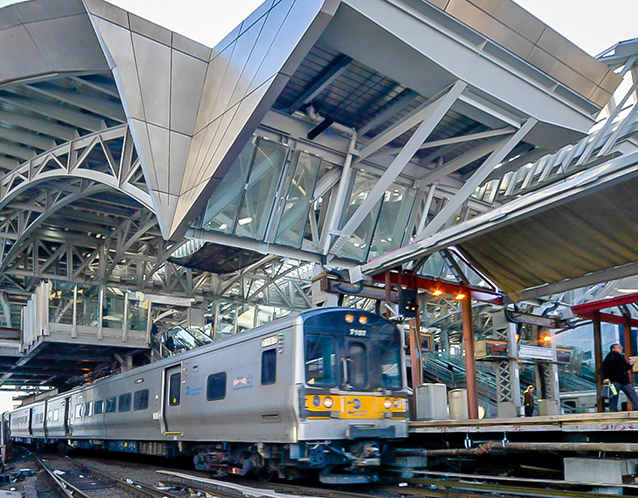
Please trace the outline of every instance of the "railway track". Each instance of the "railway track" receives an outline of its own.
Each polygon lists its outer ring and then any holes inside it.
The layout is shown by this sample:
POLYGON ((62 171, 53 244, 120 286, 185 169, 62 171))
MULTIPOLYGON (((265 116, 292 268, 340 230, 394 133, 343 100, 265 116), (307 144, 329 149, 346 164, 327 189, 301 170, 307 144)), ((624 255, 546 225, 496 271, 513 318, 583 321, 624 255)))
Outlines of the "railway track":
POLYGON ((63 496, 79 498, 184 498, 163 490, 159 490, 147 485, 127 479, 122 479, 112 474, 92 468, 72 459, 65 457, 49 455, 45 458, 36 457, 38 464, 45 472, 46 477, 42 481, 41 489, 36 486, 38 498, 63 496))
MULTIPOLYGON (((155 470, 161 481, 184 490, 178 495, 140 483, 121 479, 110 472, 96 469, 93 464, 87 465, 65 457, 50 455, 41 463, 49 469, 49 482, 44 479, 43 473, 38 474, 37 494, 39 498, 52 498, 72 496, 63 491, 53 489, 55 481, 64 482, 65 490, 71 490, 74 498, 127 498, 132 497, 171 498, 184 497, 183 491, 190 491, 190 495, 201 493, 221 498, 236 498, 245 496, 271 498, 313 497, 336 498, 406 497, 441 498, 515 497, 592 498, 609 497, 608 493, 591 491, 595 488, 614 487, 610 485, 591 483, 586 485, 567 483, 559 480, 523 478, 427 471, 416 472, 412 478, 388 478, 385 483, 349 487, 347 491, 342 488, 301 486, 287 483, 252 481, 246 478, 217 480, 212 478, 205 473, 173 470, 155 470)), ((631 494, 638 492, 638 485, 624 484, 624 488, 631 488, 631 494)), ((120 474, 126 467, 114 471, 120 474)))

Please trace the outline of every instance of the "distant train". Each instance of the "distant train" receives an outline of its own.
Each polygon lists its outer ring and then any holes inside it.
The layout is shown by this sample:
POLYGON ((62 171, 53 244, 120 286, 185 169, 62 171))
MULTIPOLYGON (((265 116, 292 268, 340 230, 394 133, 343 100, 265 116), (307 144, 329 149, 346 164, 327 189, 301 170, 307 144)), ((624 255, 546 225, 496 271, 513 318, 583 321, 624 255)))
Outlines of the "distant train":
POLYGON ((72 447, 165 456, 192 455, 197 469, 223 473, 269 477, 275 474, 290 479, 315 474, 324 482, 370 482, 376 480, 376 470, 383 459, 391 455, 391 440, 407 437, 407 395, 404 362, 403 335, 395 325, 381 317, 364 311, 340 308, 320 308, 283 318, 252 330, 64 393, 10 412, 10 438, 18 442, 37 444, 55 444, 72 447))

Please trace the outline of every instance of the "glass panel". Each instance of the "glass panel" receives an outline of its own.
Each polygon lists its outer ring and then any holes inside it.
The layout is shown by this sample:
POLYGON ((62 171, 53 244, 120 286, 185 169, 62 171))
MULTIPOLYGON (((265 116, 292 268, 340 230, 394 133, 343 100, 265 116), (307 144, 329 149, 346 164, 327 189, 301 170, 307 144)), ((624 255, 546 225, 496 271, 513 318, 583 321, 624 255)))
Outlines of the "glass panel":
POLYGON ((127 412, 131 410, 131 397, 132 399, 131 393, 127 393, 119 396, 118 405, 118 411, 121 412, 127 412))
POLYGON ((134 410, 144 410, 148 408, 149 404, 149 389, 145 389, 135 392, 134 397, 134 410))
MULTIPOLYGON (((358 261, 365 261, 367 256, 370 244, 381 206, 382 200, 380 200, 366 217, 356 230, 352 237, 347 241, 339 253, 341 257, 358 261)), ((363 171, 358 171, 354 185, 349 205, 347 209, 345 220, 349 220, 362 203, 363 203, 378 180, 379 178, 363 171)))
POLYGON ((286 199, 284 210, 277 233, 276 242, 280 244, 297 248, 301 246, 308 218, 308 214, 321 162, 320 157, 301 152, 297 164, 286 199))
POLYGON ((219 231, 225 233, 232 233, 248 176, 255 151, 254 138, 244 148, 238 157, 224 177, 220 185, 215 191, 209 200, 202 218, 202 229, 219 231))
POLYGON ((224 399, 226 394, 226 383, 227 377, 225 372, 215 374, 208 376, 207 389, 207 401, 219 400, 224 399))
POLYGON ((73 324, 73 310, 74 288, 74 283, 66 282, 52 281, 51 294, 49 300, 49 321, 53 323, 73 324))
POLYGON ((348 380, 350 385, 356 389, 364 389, 367 385, 367 359, 366 348, 364 344, 357 342, 352 342, 349 346, 349 355, 347 360, 348 380))
POLYGON ((288 148, 278 143, 263 139, 259 139, 254 161, 235 231, 236 235, 259 239, 263 238, 270 217, 273 204, 275 200, 275 196, 287 155, 288 148))
POLYGON ((262 352, 262 359, 261 384, 264 385, 274 384, 276 381, 276 349, 272 349, 262 352))
POLYGON ((368 259, 384 254, 401 246, 404 233, 414 202, 414 190, 401 185, 394 185, 390 189, 385 192, 384 199, 377 224, 373 241, 368 259))
POLYGON ((398 348, 389 344, 381 345, 381 375, 383 388, 391 390, 399 390, 402 386, 400 363, 400 352, 398 348))
POLYGON ((456 263, 459 267, 465 276, 468 280, 469 284, 474 287, 481 287, 489 289, 494 288, 487 282, 476 272, 474 268, 470 266, 462 259, 455 252, 451 251, 452 256, 456 263))
POLYGON ((95 402, 95 414, 98 415, 103 413, 103 404, 104 404, 103 400, 99 400, 95 402))
POLYGON ((306 381, 308 385, 327 386, 333 387, 337 386, 337 356, 335 350, 334 338, 327 336, 318 336, 310 334, 306 336, 306 351, 305 355, 306 375, 306 381))
POLYGON ((99 286, 78 284, 77 297, 76 322, 78 326, 86 326, 97 327, 99 318, 99 286))
POLYGON ((103 327, 108 328, 123 329, 124 300, 124 295, 123 291, 116 287, 106 287, 104 295, 103 314, 103 327))
POLYGON ((129 330, 144 331, 147 329, 148 310, 143 308, 143 300, 135 296, 135 294, 129 294, 128 310, 127 312, 128 320, 127 325, 129 330))
POLYGON ((243 305, 239 305, 240 313, 237 320, 237 331, 238 333, 253 329, 254 327, 255 313, 257 312, 257 308, 254 306, 243 305))
POLYGON ((175 373, 170 376, 169 385, 169 406, 175 406, 180 405, 181 393, 181 373, 175 373))
POLYGON ((105 412, 108 413, 112 413, 116 411, 116 398, 114 397, 110 397, 106 399, 105 408, 105 412))
POLYGON ((235 316, 237 312, 237 306, 233 303, 219 303, 219 311, 216 317, 217 322, 217 326, 215 339, 217 340, 234 334, 234 328, 235 316))
POLYGON ((447 270, 447 266, 439 252, 435 252, 429 256, 425 263, 422 267, 418 272, 420 275, 432 277, 439 278, 443 272, 444 269, 447 270))

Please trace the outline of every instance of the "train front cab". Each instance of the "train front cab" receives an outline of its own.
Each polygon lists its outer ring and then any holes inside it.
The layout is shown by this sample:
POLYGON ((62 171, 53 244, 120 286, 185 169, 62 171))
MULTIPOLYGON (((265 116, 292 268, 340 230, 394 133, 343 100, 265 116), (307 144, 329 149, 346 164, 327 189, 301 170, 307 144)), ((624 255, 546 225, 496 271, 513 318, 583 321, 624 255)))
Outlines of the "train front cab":
POLYGON ((319 478, 324 482, 370 482, 376 479, 375 469, 391 454, 392 439, 407 437, 407 398, 402 335, 396 325, 377 315, 358 310, 315 310, 303 315, 303 354, 299 355, 304 364, 298 366, 303 373, 303 382, 300 388, 300 419, 298 440, 307 442, 299 445, 300 459, 323 469, 319 478))

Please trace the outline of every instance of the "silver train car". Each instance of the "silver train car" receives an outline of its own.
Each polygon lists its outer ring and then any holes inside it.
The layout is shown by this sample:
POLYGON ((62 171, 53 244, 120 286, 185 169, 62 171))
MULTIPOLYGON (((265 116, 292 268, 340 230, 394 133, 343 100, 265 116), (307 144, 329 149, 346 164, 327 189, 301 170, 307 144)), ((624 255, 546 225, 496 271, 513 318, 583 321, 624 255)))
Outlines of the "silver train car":
POLYGON ((407 437, 407 399, 403 335, 395 325, 381 317, 364 311, 340 308, 320 308, 283 318, 252 330, 64 393, 10 412, 10 436, 14 441, 33 444, 56 444, 70 447, 166 456, 191 455, 196 468, 222 474, 255 474, 266 479, 274 474, 289 479, 315 474, 323 483, 370 482, 376 480, 376 471, 383 459, 391 456, 392 440, 407 437))

